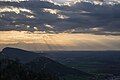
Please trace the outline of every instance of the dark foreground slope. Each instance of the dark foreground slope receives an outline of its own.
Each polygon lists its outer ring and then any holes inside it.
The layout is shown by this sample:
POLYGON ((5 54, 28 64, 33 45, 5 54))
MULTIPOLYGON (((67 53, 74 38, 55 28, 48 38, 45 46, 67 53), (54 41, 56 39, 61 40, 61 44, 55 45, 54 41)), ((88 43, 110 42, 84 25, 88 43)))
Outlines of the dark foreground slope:
POLYGON ((52 74, 45 70, 42 70, 38 72, 35 72, 29 69, 29 68, 22 64, 17 61, 12 60, 8 59, 4 59, 0 60, 0 66, 1 64, 0 71, 0 80, 60 80, 58 75, 56 75, 52 74))
MULTIPOLYGON (((51 76, 58 80, 59 79, 61 79, 58 77, 68 76, 72 75, 73 76, 80 76, 80 78, 86 78, 88 80, 91 76, 90 74, 80 71, 79 70, 67 67, 59 63, 48 58, 43 56, 40 54, 36 53, 23 50, 14 48, 9 48, 9 47, 4 49, 3 50, 0 55, 1 56, 0 59, 1 68, 0 71, 2 74, 7 73, 6 69, 7 71, 8 69, 8 73, 9 71, 11 75, 8 77, 15 77, 12 75, 16 75, 15 80, 17 76, 18 77, 22 77, 20 76, 24 74, 21 74, 22 71, 25 75, 27 70, 27 74, 28 72, 30 77, 30 75, 33 77, 32 79, 31 77, 30 80, 34 80, 33 78, 36 77, 31 75, 35 74, 37 77, 41 77, 36 75, 45 75, 42 77, 48 76, 46 77, 51 77, 51 76), (14 73, 11 73, 12 72, 14 73)), ((47 80, 55 80, 53 79, 44 79, 47 80)), ((7 79, 2 79, 5 80, 7 79)), ((4 74, 3 76, 5 76, 4 74)), ((40 80, 42 80, 41 78, 40 80)))

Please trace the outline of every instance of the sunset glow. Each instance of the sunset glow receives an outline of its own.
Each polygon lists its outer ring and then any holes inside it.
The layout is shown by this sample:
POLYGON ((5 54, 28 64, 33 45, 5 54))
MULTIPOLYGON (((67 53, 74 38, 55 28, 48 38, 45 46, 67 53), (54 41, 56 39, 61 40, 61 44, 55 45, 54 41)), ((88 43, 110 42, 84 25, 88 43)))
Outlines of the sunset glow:
POLYGON ((16 47, 28 50, 33 50, 37 51, 44 50, 63 50, 67 51, 66 50, 70 51, 85 50, 119 50, 120 48, 119 43, 120 45, 120 37, 118 36, 110 36, 100 35, 84 34, 69 34, 65 33, 55 34, 51 34, 47 33, 43 34, 37 32, 35 33, 29 33, 26 31, 19 32, 17 31, 0 31, 0 34, 2 34, 0 37, 0 49, 4 48, 5 46, 12 47, 16 47))

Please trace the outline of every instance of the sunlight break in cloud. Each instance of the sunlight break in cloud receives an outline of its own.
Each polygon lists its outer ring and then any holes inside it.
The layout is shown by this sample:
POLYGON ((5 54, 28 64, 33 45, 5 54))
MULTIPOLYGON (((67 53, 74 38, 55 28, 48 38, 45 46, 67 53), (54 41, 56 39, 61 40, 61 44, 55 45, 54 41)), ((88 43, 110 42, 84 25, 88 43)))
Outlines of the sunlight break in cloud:
POLYGON ((70 17, 67 16, 62 14, 61 15, 62 11, 57 9, 53 9, 43 8, 43 12, 45 12, 55 15, 57 15, 59 19, 66 19, 70 17))
POLYGON ((7 12, 13 12, 17 14, 21 13, 22 12, 28 12, 26 13, 34 14, 31 10, 23 8, 19 8, 11 6, 6 6, 8 7, 0 7, 0 13, 7 12))
POLYGON ((58 34, 50 34, 46 33, 42 34, 33 33, 29 34, 28 32, 24 31, 20 32, 16 31, 0 31, 0 34, 2 34, 0 37, 0 49, 1 49, 7 46, 10 47, 16 47, 28 50, 40 51, 41 50, 53 50, 72 51, 89 50, 119 50, 120 48, 120 36, 114 36, 112 35, 108 36, 100 35, 84 34, 68 34, 64 33, 58 34))

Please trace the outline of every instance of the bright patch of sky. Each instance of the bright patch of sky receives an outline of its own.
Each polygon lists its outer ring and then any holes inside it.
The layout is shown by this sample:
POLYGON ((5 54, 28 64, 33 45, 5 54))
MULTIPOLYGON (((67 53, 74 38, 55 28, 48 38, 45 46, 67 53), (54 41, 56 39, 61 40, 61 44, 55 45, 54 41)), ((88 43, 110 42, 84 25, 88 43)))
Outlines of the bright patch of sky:
MULTIPOLYGON (((38 33, 40 34, 29 33, 26 31, 20 31, 22 32, 16 31, 0 31, 0 34, 2 34, 0 37, 0 50, 1 50, 6 47, 14 47, 23 49, 31 51, 96 51, 113 50, 120 50, 120 36, 115 36, 111 35, 107 36, 103 35, 84 34, 80 33, 82 34, 69 34, 65 33, 57 34, 50 34, 46 33, 42 34, 38 33)), ((94 28, 91 30, 93 30, 97 31, 98 29, 99 28, 94 28)), ((51 27, 51 25, 46 24, 46 27, 51 27)), ((34 29, 37 29, 37 27, 34 27, 34 29)))
POLYGON ((55 4, 56 5, 60 5, 58 6, 65 5, 70 6, 75 4, 79 2, 87 2, 92 3, 98 5, 108 4, 109 5, 120 4, 120 0, 0 0, 1 1, 7 1, 14 2, 27 1, 47 1, 55 4))

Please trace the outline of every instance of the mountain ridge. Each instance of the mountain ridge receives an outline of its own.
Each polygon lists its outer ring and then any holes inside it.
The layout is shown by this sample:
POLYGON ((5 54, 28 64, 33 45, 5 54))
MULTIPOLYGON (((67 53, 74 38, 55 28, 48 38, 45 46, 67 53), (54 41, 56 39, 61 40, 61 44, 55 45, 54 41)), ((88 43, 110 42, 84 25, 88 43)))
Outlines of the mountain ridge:
POLYGON ((28 68, 34 72, 40 72, 42 70, 47 70, 47 71, 52 73, 55 74, 62 76, 65 75, 75 75, 86 76, 90 76, 92 75, 85 72, 83 72, 73 68, 70 68, 61 64, 62 63, 59 63, 49 58, 43 56, 38 53, 34 53, 34 52, 27 51, 20 49, 8 47, 5 48, 0 52, 2 56, 6 56, 5 59, 7 56, 7 59, 13 60, 17 61, 16 60, 20 61, 20 63, 25 64, 28 68))

